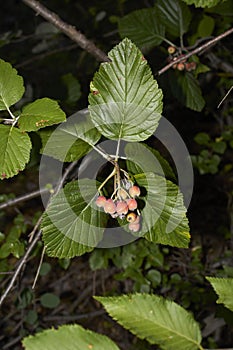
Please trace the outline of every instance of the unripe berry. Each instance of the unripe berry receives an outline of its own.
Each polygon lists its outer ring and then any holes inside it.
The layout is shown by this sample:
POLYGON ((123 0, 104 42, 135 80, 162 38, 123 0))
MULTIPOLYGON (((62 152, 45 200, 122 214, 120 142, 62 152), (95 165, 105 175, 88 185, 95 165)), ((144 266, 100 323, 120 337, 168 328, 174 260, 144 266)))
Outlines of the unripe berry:
POLYGON ((124 214, 124 215, 128 213, 128 207, 127 203, 123 201, 119 201, 119 203, 118 201, 116 207, 116 211, 120 216, 120 214, 124 214))
POLYGON ((104 210, 106 213, 113 214, 116 212, 116 206, 112 199, 108 199, 108 201, 107 199, 104 205, 104 210))
POLYGON ((133 210, 137 209, 137 201, 135 199, 131 198, 132 199, 128 199, 127 202, 127 203, 129 210, 133 211, 133 210))
POLYGON ((134 213, 132 212, 128 214, 126 220, 127 218, 127 221, 131 223, 135 223, 136 219, 137 219, 137 215, 134 213))
POLYGON ((132 198, 133 198, 140 195, 140 188, 137 186, 133 186, 129 189, 129 193, 132 198))
POLYGON ((104 207, 104 206, 106 202, 106 198, 103 196, 99 196, 96 200, 95 202, 98 207, 104 207))
POLYGON ((127 191, 122 188, 120 188, 117 192, 117 194, 119 198, 124 200, 127 199, 128 195, 127 191))
POLYGON ((134 232, 138 232, 140 229, 140 224, 130 223, 128 227, 130 228, 128 229, 134 232))
POLYGON ((176 50, 177 49, 173 46, 169 46, 167 50, 169 54, 174 54, 176 50))
POLYGON ((185 67, 184 63, 181 62, 177 64, 177 68, 179 71, 183 71, 185 68, 185 67))

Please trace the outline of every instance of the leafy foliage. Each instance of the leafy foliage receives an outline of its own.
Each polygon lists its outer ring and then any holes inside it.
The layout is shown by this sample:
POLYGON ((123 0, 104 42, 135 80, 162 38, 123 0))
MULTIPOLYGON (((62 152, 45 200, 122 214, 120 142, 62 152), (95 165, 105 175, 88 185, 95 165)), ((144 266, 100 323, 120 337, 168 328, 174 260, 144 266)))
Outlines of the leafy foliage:
POLYGON ((151 71, 138 48, 128 39, 124 39, 120 44, 110 51, 109 56, 112 62, 108 63, 102 63, 99 70, 95 75, 92 84, 92 92, 89 96, 89 109, 92 120, 98 130, 106 137, 110 139, 123 139, 131 142, 145 140, 153 133, 158 125, 162 110, 162 91, 158 88, 158 84, 154 79, 151 71))
POLYGON ((23 339, 23 345, 25 348, 25 350, 39 350, 43 348, 45 350, 51 350, 55 349, 60 350, 81 350, 85 349, 106 350, 119 350, 116 344, 107 337, 103 335, 87 330, 82 327, 78 325, 64 325, 56 329, 51 329, 38 333, 34 336, 30 336, 23 339))
POLYGON ((156 344, 160 345, 161 349, 167 349, 171 350, 182 349, 191 350, 200 349, 201 335, 199 327, 189 312, 173 302, 154 295, 142 294, 134 294, 132 295, 125 295, 117 297, 95 297, 95 299, 102 303, 107 311, 115 320, 140 338, 148 340, 152 344, 156 344))
POLYGON ((221 2, 221 0, 181 0, 184 1, 186 4, 191 5, 195 5, 197 7, 201 7, 205 8, 206 7, 210 8, 216 6, 217 4, 221 2))
POLYGON ((233 298, 232 294, 233 286, 233 278, 222 278, 206 277, 206 278, 211 284, 215 291, 219 297, 217 301, 217 303, 221 303, 223 304, 232 311, 233 311, 233 298))

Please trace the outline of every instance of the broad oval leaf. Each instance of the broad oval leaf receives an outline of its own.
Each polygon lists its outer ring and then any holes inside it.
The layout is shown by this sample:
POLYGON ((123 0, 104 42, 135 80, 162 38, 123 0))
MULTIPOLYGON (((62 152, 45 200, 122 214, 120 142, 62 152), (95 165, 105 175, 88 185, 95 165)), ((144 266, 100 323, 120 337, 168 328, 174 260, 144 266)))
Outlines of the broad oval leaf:
POLYGON ((95 75, 92 84, 92 91, 89 95, 89 109, 93 123, 102 134, 108 138, 113 139, 121 139, 129 141, 139 141, 144 140, 150 136, 155 130, 158 125, 162 110, 162 92, 153 76, 150 68, 139 50, 130 40, 126 38, 118 45, 110 51, 109 56, 111 62, 101 64, 99 71, 95 75))
POLYGON ((92 250, 101 240, 108 220, 108 216, 97 208, 94 203, 97 193, 97 184, 95 181, 88 179, 81 179, 81 180, 68 183, 56 196, 52 198, 46 211, 43 216, 41 227, 43 234, 43 239, 46 249, 47 255, 62 258, 70 258, 81 255, 92 250))
POLYGON ((17 174, 25 168, 26 163, 28 163, 30 156, 30 151, 32 146, 28 134, 22 132, 18 129, 14 127, 5 125, 0 125, 0 147, 1 151, 0 164, 0 179, 8 178, 12 177, 17 174))
POLYGON ((36 131, 47 126, 48 126, 60 123, 66 120, 65 114, 59 106, 57 102, 48 98, 43 98, 35 101, 31 103, 24 107, 22 112, 18 121, 19 128, 24 131, 36 131))
POLYGON ((215 6, 220 2, 223 0, 183 0, 186 4, 191 5, 195 5, 195 7, 199 7, 206 8, 204 7, 210 8, 215 6))
POLYGON ((221 303, 225 305, 226 307, 232 311, 233 311, 233 293, 232 295, 233 287, 233 278, 222 278, 206 277, 206 278, 211 284, 215 291, 219 297, 217 301, 217 303, 221 303))
POLYGON ((202 92, 197 79, 193 75, 192 73, 186 72, 169 72, 169 78, 171 89, 173 94, 182 104, 191 109, 199 112, 203 109, 205 105, 205 101, 202 96, 202 92))
POLYGON ((119 32, 122 38, 127 37, 130 39, 139 47, 144 51, 148 50, 152 48, 161 44, 165 37, 165 29, 164 25, 160 23, 158 18, 157 9, 153 8, 148 8, 134 11, 120 19, 118 23, 119 32))
POLYGON ((17 74, 17 70, 12 67, 10 63, 4 61, 4 60, 0 59, 0 110, 5 110, 9 108, 9 107, 19 101, 22 97, 24 93, 25 89, 23 83, 23 78, 17 74))
POLYGON ((175 350, 179 349, 192 350, 200 349, 201 337, 200 329, 198 323, 193 319, 192 315, 179 305, 174 302, 155 295, 143 294, 135 294, 131 295, 125 295, 117 297, 95 297, 105 308, 111 317, 124 327, 140 338, 145 339, 151 343, 160 345, 161 349, 170 350, 175 350))
POLYGON ((166 179, 161 176, 151 173, 141 174, 135 175, 135 179, 139 186, 147 189, 147 195, 145 199, 145 206, 142 211, 141 227, 140 234, 150 241, 172 246, 187 248, 190 240, 188 220, 186 216, 186 209, 183 203, 183 197, 177 185, 166 179))
POLYGON ((161 22, 165 25, 166 29, 171 35, 176 37, 180 37, 188 31, 189 26, 191 19, 191 13, 189 9, 186 4, 185 4, 180 0, 157 0, 155 6, 158 11, 159 18, 161 22))
POLYGON ((101 135, 98 131, 94 126, 90 119, 89 115, 83 115, 78 112, 77 115, 75 114, 67 119, 67 122, 58 126, 55 130, 45 129, 38 132, 40 136, 42 141, 42 148, 41 153, 45 155, 51 156, 64 162, 71 162, 79 159, 89 152, 93 147, 100 139, 101 135))
POLYGON ((26 350, 55 350, 82 350, 86 349, 101 350, 119 350, 118 346, 109 338, 107 336, 93 332, 94 331, 87 330, 82 327, 78 325, 63 325, 56 329, 48 329, 33 336, 29 336, 23 339, 22 343, 25 349, 26 350))

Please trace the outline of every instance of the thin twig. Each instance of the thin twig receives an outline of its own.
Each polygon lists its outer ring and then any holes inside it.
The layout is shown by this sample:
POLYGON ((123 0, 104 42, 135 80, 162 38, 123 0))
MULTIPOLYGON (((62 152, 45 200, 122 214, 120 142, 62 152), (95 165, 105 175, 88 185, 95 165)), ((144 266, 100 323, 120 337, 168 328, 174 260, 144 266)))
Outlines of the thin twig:
POLYGON ((233 86, 231 86, 231 87, 223 98, 218 105, 217 108, 219 108, 224 101, 228 96, 233 88, 233 86))
POLYGON ((65 22, 56 14, 48 9, 43 5, 39 2, 35 0, 22 0, 26 5, 30 7, 35 11, 37 15, 41 15, 45 19, 56 27, 64 33, 79 45, 83 49, 88 52, 95 57, 98 61, 105 62, 111 62, 108 56, 93 43, 93 42, 86 38, 86 36, 79 31, 77 31, 75 27, 65 22))
POLYGON ((20 203, 37 197, 43 194, 51 191, 51 189, 45 188, 44 189, 40 189, 32 192, 31 193, 20 196, 14 199, 12 199, 4 203, 0 204, 0 210, 8 207, 13 206, 20 203))
MULTIPOLYGON (((216 37, 210 40, 209 41, 193 50, 179 58, 177 58, 175 62, 176 64, 187 59, 192 56, 208 49, 212 46, 217 44, 220 40, 233 33, 233 28, 230 29, 216 37)), ((156 75, 160 75, 167 71, 168 70, 174 65, 174 61, 171 62, 158 71, 156 75)))
MULTIPOLYGON (((11 290, 14 285, 15 282, 23 267, 26 263, 29 256, 36 244, 39 240, 41 236, 41 230, 37 231, 42 219, 42 215, 41 215, 32 231, 29 236, 30 236, 29 243, 30 241, 30 245, 29 245, 27 250, 22 258, 19 263, 7 287, 0 299, 0 307, 11 290)), ((77 162, 73 162, 75 163, 72 163, 68 166, 54 192, 54 195, 56 195, 63 185, 68 175, 73 169, 76 166, 77 162)))

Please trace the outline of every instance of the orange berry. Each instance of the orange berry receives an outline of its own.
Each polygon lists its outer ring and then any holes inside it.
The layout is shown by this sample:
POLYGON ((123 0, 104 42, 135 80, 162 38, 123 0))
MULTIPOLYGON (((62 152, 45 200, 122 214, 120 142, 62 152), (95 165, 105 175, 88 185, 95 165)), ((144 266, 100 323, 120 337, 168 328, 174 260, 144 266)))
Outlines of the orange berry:
POLYGON ((118 202, 117 203, 116 208, 116 212, 119 214, 124 214, 124 215, 128 213, 128 206, 126 202, 124 201, 120 201, 118 202))
POLYGON ((116 206, 112 199, 108 199, 108 201, 107 199, 104 205, 104 210, 106 213, 113 214, 116 212, 116 206))
POLYGON ((138 232, 140 229, 140 224, 130 223, 128 227, 129 227, 130 230, 134 232, 138 232))
POLYGON ((137 209, 137 201, 135 199, 131 198, 132 199, 128 199, 127 202, 127 203, 129 210, 133 211, 133 210, 137 209))
POLYGON ((184 63, 181 62, 177 64, 177 68, 179 71, 183 71, 185 68, 185 67, 184 63))
POLYGON ((96 200, 95 202, 98 207, 104 207, 104 206, 106 202, 106 198, 103 196, 99 196, 96 200))
POLYGON ((129 190, 129 192, 130 196, 134 198, 135 197, 140 195, 140 189, 139 187, 134 185, 135 186, 132 186, 129 190))
POLYGON ((134 213, 132 212, 128 214, 126 220, 127 218, 127 221, 131 223, 135 223, 136 219, 137 219, 137 215, 134 213))

